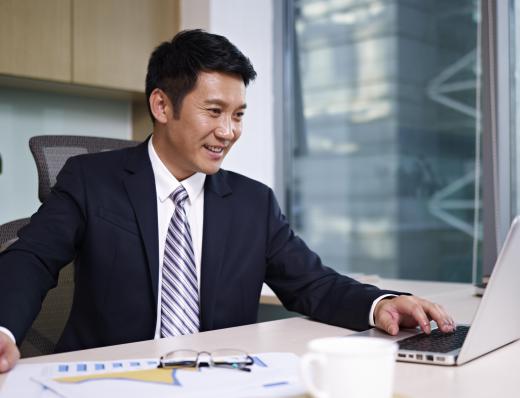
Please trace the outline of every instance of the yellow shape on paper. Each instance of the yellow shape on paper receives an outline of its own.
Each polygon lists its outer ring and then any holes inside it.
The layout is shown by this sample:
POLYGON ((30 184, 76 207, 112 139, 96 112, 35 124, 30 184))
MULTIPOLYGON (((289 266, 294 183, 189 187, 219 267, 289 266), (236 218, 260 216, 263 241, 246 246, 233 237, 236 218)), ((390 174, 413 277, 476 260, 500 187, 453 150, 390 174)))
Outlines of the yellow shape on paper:
POLYGON ((169 384, 179 384, 175 377, 175 373, 174 369, 152 368, 154 369, 128 371, 105 373, 92 374, 86 375, 62 377, 54 379, 56 382, 73 383, 105 379, 119 379, 158 383, 169 384))

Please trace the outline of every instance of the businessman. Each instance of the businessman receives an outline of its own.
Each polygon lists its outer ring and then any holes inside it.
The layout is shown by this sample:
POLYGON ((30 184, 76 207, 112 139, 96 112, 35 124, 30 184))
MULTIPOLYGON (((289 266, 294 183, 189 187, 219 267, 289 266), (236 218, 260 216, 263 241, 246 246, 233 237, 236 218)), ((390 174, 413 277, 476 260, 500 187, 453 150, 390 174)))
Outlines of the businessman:
POLYGON ((14 366, 19 356, 16 344, 21 342, 35 317, 48 290, 56 285, 60 268, 75 260, 75 288, 71 314, 55 350, 68 351, 172 336, 255 323, 261 287, 264 281, 273 289, 286 308, 330 324, 361 330, 374 326, 395 335, 400 326, 411 327, 419 325, 429 333, 429 320, 434 319, 446 333, 454 328, 453 319, 438 305, 414 296, 379 289, 340 275, 322 264, 320 258, 295 235, 281 212, 271 189, 258 182, 220 168, 222 161, 242 132, 242 120, 246 111, 246 86, 257 76, 249 60, 226 38, 198 30, 189 30, 178 33, 172 41, 161 44, 150 56, 146 81, 146 92, 154 132, 144 143, 132 148, 75 157, 68 160, 59 175, 51 196, 32 217, 30 224, 19 232, 19 239, 0 255, 0 371, 5 372, 14 366))

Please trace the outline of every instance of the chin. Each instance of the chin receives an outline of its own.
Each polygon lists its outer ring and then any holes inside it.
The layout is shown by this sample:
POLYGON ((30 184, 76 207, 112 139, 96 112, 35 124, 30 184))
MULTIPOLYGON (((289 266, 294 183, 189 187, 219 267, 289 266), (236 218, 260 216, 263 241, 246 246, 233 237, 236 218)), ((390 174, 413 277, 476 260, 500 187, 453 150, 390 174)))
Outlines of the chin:
POLYGON ((200 172, 205 174, 207 175, 211 175, 217 173, 220 169, 221 164, 217 164, 219 165, 213 165, 205 167, 200 168, 200 172))

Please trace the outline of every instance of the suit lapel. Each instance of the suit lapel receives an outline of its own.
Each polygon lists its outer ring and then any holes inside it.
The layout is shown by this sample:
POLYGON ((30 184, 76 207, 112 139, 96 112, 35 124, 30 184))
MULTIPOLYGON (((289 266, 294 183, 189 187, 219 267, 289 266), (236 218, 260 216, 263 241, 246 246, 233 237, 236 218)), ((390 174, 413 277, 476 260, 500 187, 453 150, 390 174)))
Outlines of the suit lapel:
POLYGON ((158 290, 158 275, 159 271, 157 213, 157 204, 155 182, 153 171, 149 158, 148 151, 148 139, 145 142, 134 148, 129 158, 125 168, 127 172, 124 182, 127 193, 135 213, 146 254, 154 299, 154 305, 157 306, 158 290))
POLYGON ((229 236, 230 220, 232 216, 231 201, 227 196, 231 194, 231 190, 226 180, 226 172, 221 170, 216 174, 206 177, 204 195, 204 216, 202 252, 201 261, 201 280, 200 297, 201 319, 201 331, 209 330, 213 329, 214 312, 216 297, 219 289, 224 289, 223 284, 219 281, 220 271, 223 264, 227 241, 229 236))

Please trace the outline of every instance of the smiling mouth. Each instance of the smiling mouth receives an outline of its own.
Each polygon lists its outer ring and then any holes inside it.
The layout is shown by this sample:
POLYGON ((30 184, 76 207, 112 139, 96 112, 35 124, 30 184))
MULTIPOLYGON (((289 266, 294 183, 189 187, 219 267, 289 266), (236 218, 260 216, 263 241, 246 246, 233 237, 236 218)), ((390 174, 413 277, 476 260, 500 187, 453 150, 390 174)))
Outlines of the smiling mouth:
POLYGON ((205 148, 211 152, 218 154, 222 153, 224 151, 224 147, 214 146, 207 145, 203 145, 204 147, 205 148))

